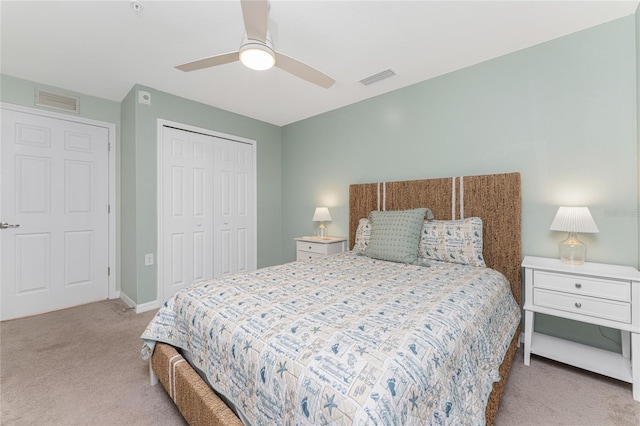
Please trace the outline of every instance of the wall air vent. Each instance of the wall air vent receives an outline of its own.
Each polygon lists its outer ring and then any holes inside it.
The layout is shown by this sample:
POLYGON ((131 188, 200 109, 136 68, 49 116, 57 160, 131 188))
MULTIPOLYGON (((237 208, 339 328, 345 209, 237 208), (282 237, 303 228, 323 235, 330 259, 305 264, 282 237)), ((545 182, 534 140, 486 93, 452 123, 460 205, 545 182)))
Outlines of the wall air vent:
POLYGON ((68 112, 79 113, 79 98, 50 92, 39 89, 36 89, 35 100, 35 105, 60 110, 68 112))
POLYGON ((383 71, 360 80, 360 83, 366 86, 373 84, 385 79, 395 76, 396 74, 393 70, 389 69, 383 71))

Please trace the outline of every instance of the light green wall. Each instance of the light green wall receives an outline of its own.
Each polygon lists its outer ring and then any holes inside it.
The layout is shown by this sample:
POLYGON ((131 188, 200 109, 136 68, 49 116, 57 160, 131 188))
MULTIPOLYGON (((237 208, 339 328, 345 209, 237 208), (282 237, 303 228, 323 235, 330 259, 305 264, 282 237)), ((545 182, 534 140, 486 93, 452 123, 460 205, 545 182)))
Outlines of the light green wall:
MULTIPOLYGON (((295 259, 294 237, 315 232, 311 219, 315 205, 328 205, 333 218, 329 228, 330 234, 346 236, 348 232, 348 184, 517 171, 522 174, 522 233, 523 255, 557 257, 557 244, 564 236, 548 229, 559 204, 589 205, 601 232, 585 238, 589 245, 588 260, 638 266, 638 179, 636 109, 636 74, 635 18, 630 16, 436 78, 283 127, 283 223, 287 224, 282 235, 284 261, 295 259)), ((572 329, 570 333, 577 340, 593 341, 597 345, 618 348, 620 342, 600 338, 599 330, 572 329)), ((567 325, 555 320, 541 331, 553 332, 567 325)))
POLYGON ((122 181, 120 203, 121 211, 125 212, 121 217, 121 232, 120 236, 121 248, 121 291, 133 301, 138 300, 137 271, 138 259, 136 251, 136 220, 137 216, 136 203, 136 149, 135 136, 136 124, 135 94, 132 90, 121 103, 121 165, 119 172, 122 181))
MULTIPOLYGON (((123 202, 123 222, 135 223, 135 241, 131 241, 135 246, 135 277, 132 273, 122 279, 136 279, 135 301, 140 304, 156 300, 156 267, 144 267, 144 254, 149 253, 157 254, 157 214, 156 210, 157 174, 157 122, 159 118, 208 129, 257 141, 257 197, 258 267, 279 264, 282 258, 281 248, 279 244, 282 224, 281 219, 281 128, 276 126, 182 98, 147 87, 136 85, 124 101, 137 98, 137 91, 144 90, 151 94, 151 106, 134 102, 135 120, 135 160, 123 162, 122 175, 134 180, 127 183, 135 187, 123 202), (125 217, 135 211, 135 217, 125 217)), ((122 237, 133 240, 133 235, 122 237)))
POLYGON ((0 74, 0 100, 3 102, 64 114, 64 111, 39 107, 35 105, 35 89, 44 89, 65 95, 78 97, 80 100, 80 114, 75 114, 69 113, 70 116, 79 116, 84 118, 113 123, 119 128, 120 118, 120 103, 52 86, 41 84, 4 74, 0 74))

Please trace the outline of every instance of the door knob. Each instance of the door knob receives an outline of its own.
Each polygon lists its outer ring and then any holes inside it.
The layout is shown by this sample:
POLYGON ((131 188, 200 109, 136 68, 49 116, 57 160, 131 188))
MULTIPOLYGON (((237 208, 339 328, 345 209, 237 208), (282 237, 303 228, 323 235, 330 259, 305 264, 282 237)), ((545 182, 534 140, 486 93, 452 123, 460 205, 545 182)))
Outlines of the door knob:
POLYGON ((17 224, 9 224, 6 222, 0 222, 0 229, 11 228, 17 228, 21 225, 17 224))

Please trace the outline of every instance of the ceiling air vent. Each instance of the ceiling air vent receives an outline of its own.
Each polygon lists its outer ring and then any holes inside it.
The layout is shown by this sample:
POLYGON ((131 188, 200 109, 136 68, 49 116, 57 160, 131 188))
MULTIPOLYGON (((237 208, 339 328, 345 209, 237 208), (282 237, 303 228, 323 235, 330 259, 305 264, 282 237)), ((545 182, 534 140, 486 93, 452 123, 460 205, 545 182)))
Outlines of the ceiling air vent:
POLYGON ((366 86, 373 84, 385 79, 395 76, 396 74, 393 70, 389 69, 383 71, 373 75, 360 80, 360 83, 366 86))
POLYGON ((45 91, 40 89, 36 89, 36 105, 39 106, 61 110, 68 112, 79 113, 79 98, 45 91))

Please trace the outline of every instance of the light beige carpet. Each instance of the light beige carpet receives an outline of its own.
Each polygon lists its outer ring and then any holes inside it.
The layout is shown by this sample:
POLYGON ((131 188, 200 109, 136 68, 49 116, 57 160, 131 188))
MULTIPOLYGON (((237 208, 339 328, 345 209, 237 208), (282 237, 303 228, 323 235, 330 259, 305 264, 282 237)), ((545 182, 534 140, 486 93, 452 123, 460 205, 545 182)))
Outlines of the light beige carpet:
MULTIPOLYGON (((0 323, 0 424, 8 425, 185 425, 184 421, 161 386, 150 387, 148 377, 148 364, 140 359, 141 342, 139 336, 155 312, 139 314, 122 310, 126 307, 120 300, 100 302, 37 316, 0 323)), ((522 354, 518 351, 496 420, 497 426, 520 425, 640 425, 640 403, 632 400, 631 385, 535 357, 528 368, 522 364, 522 354)))
POLYGON ((149 312, 136 315, 133 311, 122 311, 126 306, 120 299, 95 303, 37 316, 0 323, 0 359, 1 425, 177 425, 186 424, 161 386, 150 387, 147 363, 140 358, 141 341, 139 337, 155 312, 149 312))
POLYGON ((533 355, 529 366, 524 366, 522 346, 516 354, 500 407, 495 420, 496 426, 574 425, 579 426, 640 426, 640 402, 633 400, 631 384, 613 379, 533 355))

